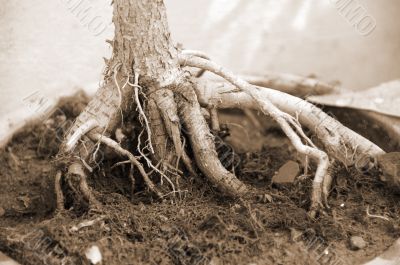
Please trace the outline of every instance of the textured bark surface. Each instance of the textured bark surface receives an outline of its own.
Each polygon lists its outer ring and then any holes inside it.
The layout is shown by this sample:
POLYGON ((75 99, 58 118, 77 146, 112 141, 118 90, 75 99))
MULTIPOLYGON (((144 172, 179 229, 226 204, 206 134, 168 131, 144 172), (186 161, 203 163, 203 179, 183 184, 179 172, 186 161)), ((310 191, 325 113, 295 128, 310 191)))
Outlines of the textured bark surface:
MULTIPOLYGON (((156 86, 160 87, 168 85, 173 81, 178 72, 177 50, 171 42, 165 7, 162 0, 157 0, 153 1, 147 0, 114 0, 114 8, 113 21, 115 25, 115 35, 113 43, 113 56, 109 64, 111 68, 122 62, 122 72, 125 74, 133 74, 133 71, 137 71, 141 77, 154 81, 156 86)), ((140 83, 143 84, 143 78, 140 83)))
POLYGON ((121 113, 131 110, 133 89, 131 85, 127 85, 127 81, 133 82, 135 73, 141 77, 141 85, 146 86, 150 92, 154 91, 157 87, 169 85, 173 82, 178 72, 177 51, 172 44, 168 27, 165 8, 162 1, 132 0, 128 1, 118 0, 115 1, 113 21, 115 25, 115 37, 112 43, 113 47, 113 55, 107 64, 108 69, 105 79, 105 83, 97 92, 94 98, 78 118, 66 137, 68 140, 84 124, 91 120, 97 121, 94 126, 99 133, 108 133, 114 130, 117 125, 121 120, 121 113))
MULTIPOLYGON (((115 36, 113 42, 113 56, 108 64, 109 71, 113 71, 118 65, 121 65, 120 72, 122 79, 130 79, 132 84, 135 75, 139 75, 139 85, 143 88, 142 92, 148 95, 148 102, 146 102, 145 112, 148 118, 154 152, 153 157, 157 162, 163 160, 170 163, 172 159, 172 148, 173 144, 169 140, 158 109, 153 98, 152 93, 163 87, 171 85, 174 81, 179 72, 179 67, 177 59, 177 51, 172 43, 168 26, 165 7, 162 1, 134 0, 126 1, 122 0, 114 1, 114 10, 113 21, 115 25, 115 36)), ((125 89, 133 89, 129 84, 125 89)))

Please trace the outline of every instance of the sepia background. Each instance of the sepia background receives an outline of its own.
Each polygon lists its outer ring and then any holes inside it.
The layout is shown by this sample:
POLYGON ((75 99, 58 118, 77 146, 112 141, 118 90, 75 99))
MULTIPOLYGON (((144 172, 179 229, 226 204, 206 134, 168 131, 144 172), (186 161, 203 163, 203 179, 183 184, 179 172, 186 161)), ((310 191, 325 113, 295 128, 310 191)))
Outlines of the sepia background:
MULTIPOLYGON (((303 75, 316 75, 320 80, 338 82, 347 89, 363 89, 400 77, 400 25, 398 15, 400 11, 400 2, 396 0, 358 0, 357 2, 377 23, 371 32, 363 34, 342 14, 335 3, 341 0, 224 0, 210 1, 166 0, 170 26, 174 41, 181 43, 186 48, 203 50, 218 62, 229 67, 236 72, 261 74, 266 71, 285 72, 303 75)), ((111 47, 104 41, 113 37, 113 27, 111 23, 112 11, 109 1, 77 0, 49 0, 33 1, 29 0, 7 1, 3 0, 0 6, 0 94, 0 136, 11 127, 37 110, 28 104, 26 100, 34 95, 39 96, 42 100, 50 102, 61 95, 70 94, 78 89, 83 88, 88 91, 94 91, 98 86, 104 65, 103 58, 110 55, 111 47), (96 30, 87 26, 82 16, 83 7, 90 9, 86 19, 95 18, 97 22, 101 21, 103 27, 96 30), (82 2, 80 7, 70 8, 78 1, 82 2)))

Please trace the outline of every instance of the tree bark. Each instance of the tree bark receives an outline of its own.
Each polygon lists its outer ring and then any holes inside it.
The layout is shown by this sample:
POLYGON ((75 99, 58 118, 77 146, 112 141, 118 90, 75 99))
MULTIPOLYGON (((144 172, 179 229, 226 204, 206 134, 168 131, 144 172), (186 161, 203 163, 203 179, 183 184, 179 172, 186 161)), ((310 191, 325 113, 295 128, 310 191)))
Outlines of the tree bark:
MULTIPOLYGON (((113 55, 111 59, 108 63, 109 72, 108 76, 113 76, 112 72, 120 65, 120 79, 129 81, 134 84, 135 77, 139 77, 138 84, 141 88, 141 92, 148 96, 148 102, 144 102, 146 115, 149 120, 149 129, 147 132, 150 138, 150 150, 153 154, 153 159, 157 161, 166 161, 166 163, 171 163, 173 157, 172 153, 173 143, 168 139, 166 131, 161 118, 161 114, 155 102, 157 95, 153 93, 162 88, 172 85, 179 73, 179 67, 177 57, 178 52, 171 40, 168 25, 165 6, 161 0, 154 1, 146 0, 116 0, 114 3, 114 11, 113 20, 115 27, 115 36, 113 42, 113 55)), ((134 89, 129 84, 125 89, 134 89)))
POLYGON ((108 64, 110 69, 119 64, 123 64, 121 70, 124 75, 132 75, 136 72, 141 76, 140 84, 149 86, 150 90, 171 85, 179 72, 179 68, 177 56, 178 52, 171 40, 168 25, 165 7, 162 0, 114 0, 114 9, 113 20, 115 27, 115 35, 113 43, 113 56, 108 64))

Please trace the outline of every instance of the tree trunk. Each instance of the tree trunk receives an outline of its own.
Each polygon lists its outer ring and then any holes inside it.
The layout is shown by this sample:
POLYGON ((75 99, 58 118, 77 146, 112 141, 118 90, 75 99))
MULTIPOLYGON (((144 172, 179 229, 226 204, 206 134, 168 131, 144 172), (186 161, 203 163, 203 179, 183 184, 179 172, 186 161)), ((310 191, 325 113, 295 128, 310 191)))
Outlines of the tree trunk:
MULTIPOLYGON (((119 69, 119 79, 123 85, 128 79, 130 83, 134 83, 135 78, 138 78, 138 84, 142 93, 146 94, 149 102, 142 102, 145 106, 145 114, 148 119, 149 130, 146 131, 150 139, 149 148, 156 162, 163 161, 168 164, 172 163, 173 143, 169 140, 161 118, 161 114, 155 102, 161 100, 162 95, 155 93, 159 89, 167 87, 173 84, 179 72, 179 67, 177 57, 178 52, 171 41, 166 14, 166 10, 163 1, 133 0, 116 0, 114 3, 114 11, 113 20, 115 27, 115 36, 113 42, 113 55, 108 64, 109 71, 108 76, 111 77, 116 69, 119 69)), ((130 90, 134 89, 132 86, 128 85, 122 89, 130 90)))
POLYGON ((134 72, 140 75, 140 85, 147 86, 151 93, 153 89, 168 86, 173 82, 179 71, 179 68, 177 56, 178 52, 171 41, 166 14, 166 10, 162 0, 153 1, 147 0, 115 0, 113 20, 115 27, 115 35, 113 43, 113 56, 108 65, 111 70, 120 63, 123 77, 133 76, 134 72))

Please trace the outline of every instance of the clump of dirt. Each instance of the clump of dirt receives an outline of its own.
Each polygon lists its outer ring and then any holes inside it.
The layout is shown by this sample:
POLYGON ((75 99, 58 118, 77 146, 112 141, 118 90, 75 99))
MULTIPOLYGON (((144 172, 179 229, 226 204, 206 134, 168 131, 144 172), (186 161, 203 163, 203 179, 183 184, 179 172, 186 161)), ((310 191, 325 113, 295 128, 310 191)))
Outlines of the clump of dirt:
POLYGON ((2 192, 0 207, 4 210, 0 220, 0 250, 24 264, 90 264, 85 258, 85 253, 91 246, 97 246, 101 253, 103 264, 331 264, 355 264, 369 259, 389 246, 400 234, 400 197, 383 185, 376 174, 363 174, 354 169, 337 165, 334 170, 335 180, 329 201, 331 208, 314 220, 307 216, 313 176, 299 176, 294 183, 283 185, 274 185, 271 180, 276 171, 288 160, 302 161, 279 131, 272 128, 260 133, 250 128, 251 124, 241 116, 224 114, 223 119, 230 131, 219 138, 217 150, 233 150, 236 143, 248 141, 260 149, 250 152, 232 153, 225 166, 235 171, 239 178, 251 188, 251 195, 244 199, 236 200, 224 197, 204 179, 182 178, 179 196, 167 196, 161 201, 153 200, 140 183, 132 191, 128 176, 129 166, 113 167, 122 158, 105 159, 90 178, 90 184, 102 205, 98 208, 82 212, 71 209, 62 215, 54 216, 55 205, 53 160, 68 124, 78 115, 89 99, 81 94, 72 98, 62 100, 57 111, 45 121, 37 121, 22 128, 0 152, 0 162, 2 166, 0 188, 2 192), (349 238, 354 235, 362 237, 368 244, 366 248, 355 252, 349 249, 349 238), (368 213, 384 216, 387 220, 370 217, 368 213), (238 139, 240 134, 248 135, 238 139))

